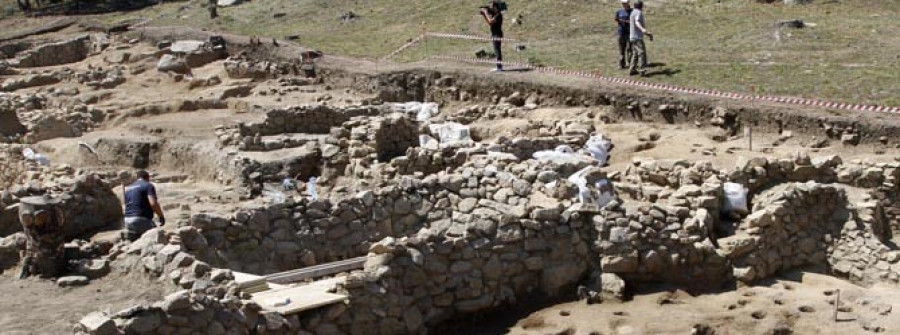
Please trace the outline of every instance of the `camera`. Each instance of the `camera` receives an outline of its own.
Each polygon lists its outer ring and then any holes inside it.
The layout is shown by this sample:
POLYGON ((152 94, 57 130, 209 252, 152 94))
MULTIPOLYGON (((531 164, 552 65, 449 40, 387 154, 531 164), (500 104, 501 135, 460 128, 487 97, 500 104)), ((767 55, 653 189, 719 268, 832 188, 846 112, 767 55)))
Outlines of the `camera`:
MULTIPOLYGON (((501 1, 499 2, 498 3, 499 11, 503 12, 507 11, 508 7, 506 3, 507 2, 501 1)), ((479 11, 489 11, 489 13, 492 9, 492 5, 487 5, 485 6, 481 6, 479 7, 479 11)))

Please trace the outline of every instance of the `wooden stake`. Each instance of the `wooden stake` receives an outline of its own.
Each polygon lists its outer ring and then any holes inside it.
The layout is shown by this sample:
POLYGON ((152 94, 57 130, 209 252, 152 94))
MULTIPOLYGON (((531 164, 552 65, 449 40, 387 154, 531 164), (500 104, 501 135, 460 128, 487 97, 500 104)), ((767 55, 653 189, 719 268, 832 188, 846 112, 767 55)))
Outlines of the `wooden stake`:
POLYGON ((838 322, 838 314, 840 302, 840 289, 836 289, 836 295, 834 303, 834 309, 833 314, 834 322, 838 322))
POLYGON ((749 147, 749 151, 753 152, 753 134, 752 125, 749 125, 748 128, 748 133, 749 147))

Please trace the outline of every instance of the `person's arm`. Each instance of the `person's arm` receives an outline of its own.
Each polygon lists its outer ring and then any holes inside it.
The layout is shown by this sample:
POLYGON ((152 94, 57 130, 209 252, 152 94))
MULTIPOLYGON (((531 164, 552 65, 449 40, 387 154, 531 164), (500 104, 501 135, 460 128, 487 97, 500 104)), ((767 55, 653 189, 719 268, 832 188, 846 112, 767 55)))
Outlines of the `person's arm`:
POLYGON ((484 17, 486 22, 490 25, 493 25, 495 21, 496 16, 490 16, 488 12, 485 10, 483 10, 482 13, 484 17))
POLYGON ((166 220, 164 214, 160 205, 158 201, 156 192, 155 187, 151 185, 148 191, 148 200, 152 209, 159 219, 160 225, 165 225, 166 220))
MULTIPOLYGON (((644 33, 649 35, 650 33, 641 23, 640 17, 637 17, 635 20, 635 26, 639 29, 644 33)), ((642 14, 641 15, 642 17, 642 14)))
POLYGON ((629 20, 625 19, 621 19, 618 12, 617 11, 614 15, 614 21, 618 24, 628 24, 629 22, 629 20))

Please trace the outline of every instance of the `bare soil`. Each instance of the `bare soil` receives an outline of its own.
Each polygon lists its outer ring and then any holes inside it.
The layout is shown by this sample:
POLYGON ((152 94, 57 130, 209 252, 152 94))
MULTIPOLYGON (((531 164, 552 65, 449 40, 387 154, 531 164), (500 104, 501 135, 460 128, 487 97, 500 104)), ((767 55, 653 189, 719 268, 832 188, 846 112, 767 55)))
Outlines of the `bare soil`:
POLYGON ((132 273, 114 273, 100 279, 92 281, 89 285, 81 287, 63 288, 48 280, 32 278, 21 280, 16 276, 18 269, 13 269, 0 274, 0 295, 4 301, 0 308, 0 333, 14 335, 37 334, 71 334, 73 326, 84 316, 94 311, 105 311, 113 314, 131 306, 159 301, 168 292, 166 286, 161 283, 151 281, 148 276, 136 271, 132 273))

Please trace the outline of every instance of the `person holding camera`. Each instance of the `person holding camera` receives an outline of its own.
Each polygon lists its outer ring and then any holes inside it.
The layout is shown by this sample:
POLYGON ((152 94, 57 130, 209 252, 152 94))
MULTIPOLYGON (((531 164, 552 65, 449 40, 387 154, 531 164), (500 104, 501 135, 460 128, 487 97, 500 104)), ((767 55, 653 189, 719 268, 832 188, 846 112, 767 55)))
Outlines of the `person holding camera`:
POLYGON ((490 27, 493 46, 497 61, 497 67, 495 71, 503 71, 502 60, 502 43, 501 39, 503 38, 503 10, 504 4, 499 0, 492 0, 489 5, 481 8, 481 13, 487 23, 490 27))
POLYGON ((646 74, 647 61, 645 45, 643 39, 645 35, 652 41, 653 36, 646 27, 643 11, 643 0, 636 0, 634 4, 634 8, 630 16, 630 40, 632 51, 630 69, 630 75, 634 75, 640 73, 642 76, 646 74))

